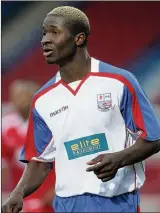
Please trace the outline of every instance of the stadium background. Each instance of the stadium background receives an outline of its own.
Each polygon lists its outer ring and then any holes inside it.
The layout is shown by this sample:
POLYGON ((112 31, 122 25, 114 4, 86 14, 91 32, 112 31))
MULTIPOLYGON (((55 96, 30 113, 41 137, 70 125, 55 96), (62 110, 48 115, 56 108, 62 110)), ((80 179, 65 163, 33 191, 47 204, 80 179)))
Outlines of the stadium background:
MULTIPOLYGON (((47 65, 43 56, 40 42, 42 34, 41 31, 41 25, 47 12, 53 8, 60 5, 72 5, 80 8, 88 15, 91 25, 91 35, 89 39, 89 51, 92 56, 117 66, 125 68, 134 73, 148 96, 154 107, 159 118, 160 118, 160 27, 159 23, 160 17, 160 2, 52 2, 27 2, 4 1, 2 4, 2 76, 2 114, 7 112, 10 108, 10 104, 8 101, 8 89, 11 82, 16 79, 27 79, 36 81, 42 85, 57 72, 57 67, 47 65)), ((159 167, 160 161, 160 153, 146 162, 146 172, 147 180, 141 191, 141 207, 142 211, 150 212, 148 211, 156 212, 160 211, 160 185, 158 180, 160 179, 160 171, 159 167)))

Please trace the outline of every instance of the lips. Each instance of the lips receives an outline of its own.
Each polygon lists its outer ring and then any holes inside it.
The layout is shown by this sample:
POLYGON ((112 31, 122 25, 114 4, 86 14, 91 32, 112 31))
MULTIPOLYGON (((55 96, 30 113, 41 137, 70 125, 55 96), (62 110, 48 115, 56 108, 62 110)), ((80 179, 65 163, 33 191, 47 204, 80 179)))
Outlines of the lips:
POLYGON ((43 55, 46 57, 48 57, 54 53, 55 52, 51 49, 44 49, 43 52, 44 50, 43 55))

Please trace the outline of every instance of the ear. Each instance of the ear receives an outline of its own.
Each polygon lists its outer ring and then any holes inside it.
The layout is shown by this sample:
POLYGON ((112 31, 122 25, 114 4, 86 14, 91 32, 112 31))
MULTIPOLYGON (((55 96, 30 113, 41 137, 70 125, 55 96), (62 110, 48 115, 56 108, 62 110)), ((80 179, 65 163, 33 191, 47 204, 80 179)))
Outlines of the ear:
POLYGON ((77 34, 75 38, 75 42, 77 46, 81 46, 85 41, 86 40, 86 36, 85 33, 81 33, 77 34))

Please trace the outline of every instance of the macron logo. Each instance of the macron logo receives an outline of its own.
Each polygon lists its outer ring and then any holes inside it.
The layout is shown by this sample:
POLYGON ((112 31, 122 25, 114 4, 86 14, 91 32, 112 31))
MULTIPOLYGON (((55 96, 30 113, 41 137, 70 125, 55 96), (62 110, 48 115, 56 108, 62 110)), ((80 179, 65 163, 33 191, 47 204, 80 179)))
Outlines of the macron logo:
POLYGON ((63 106, 61 109, 57 110, 54 112, 50 113, 50 117, 52 117, 68 109, 68 106, 63 106))

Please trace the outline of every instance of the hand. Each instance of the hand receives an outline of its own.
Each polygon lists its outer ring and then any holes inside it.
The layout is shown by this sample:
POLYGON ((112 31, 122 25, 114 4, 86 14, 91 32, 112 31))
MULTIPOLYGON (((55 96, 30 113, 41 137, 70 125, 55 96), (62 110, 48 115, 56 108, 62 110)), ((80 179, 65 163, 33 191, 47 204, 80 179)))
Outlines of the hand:
POLYGON ((97 177, 97 178, 102 180, 102 182, 105 182, 110 180, 114 178, 117 172, 120 167, 121 158, 119 157, 121 156, 116 153, 109 153, 107 154, 99 155, 95 158, 88 162, 86 163, 89 165, 94 165, 90 167, 88 167, 86 171, 89 172, 93 171, 97 177))
POLYGON ((13 193, 8 199, 6 203, 2 206, 1 210, 3 210, 0 212, 5 213, 17 213, 21 211, 23 206, 23 197, 22 195, 17 193, 13 193))

